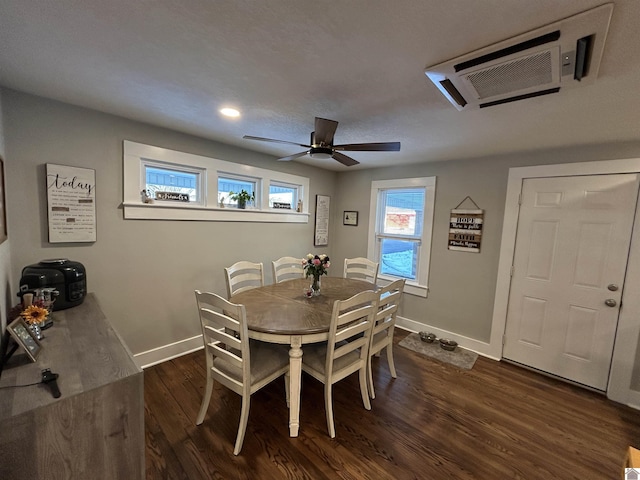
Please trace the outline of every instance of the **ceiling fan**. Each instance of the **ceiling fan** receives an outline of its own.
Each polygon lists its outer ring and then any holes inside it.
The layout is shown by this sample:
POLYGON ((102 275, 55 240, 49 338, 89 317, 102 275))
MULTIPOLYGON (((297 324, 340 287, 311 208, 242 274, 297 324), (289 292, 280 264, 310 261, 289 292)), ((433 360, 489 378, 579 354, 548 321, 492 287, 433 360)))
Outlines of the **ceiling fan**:
POLYGON ((400 151, 400 142, 363 143, 353 144, 333 145, 334 135, 338 125, 337 121, 316 117, 315 120, 315 131, 311 132, 311 140, 309 145, 286 141, 246 135, 242 137, 246 139, 262 141, 295 145, 307 148, 305 151, 278 159, 280 161, 290 161, 308 154, 313 158, 318 158, 325 159, 332 158, 346 166, 352 166, 360 163, 356 160, 339 152, 342 151, 400 151))

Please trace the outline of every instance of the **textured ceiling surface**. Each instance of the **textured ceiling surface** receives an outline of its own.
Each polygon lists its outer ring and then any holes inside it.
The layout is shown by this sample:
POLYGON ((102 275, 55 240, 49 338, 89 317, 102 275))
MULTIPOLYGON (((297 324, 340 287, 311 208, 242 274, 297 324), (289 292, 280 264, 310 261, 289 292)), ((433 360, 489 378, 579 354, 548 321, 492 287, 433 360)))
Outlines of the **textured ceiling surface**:
MULTIPOLYGON (((350 152, 361 164, 350 169, 476 157, 558 147, 639 140, 640 107, 640 0, 616 0, 598 78, 594 84, 551 95, 480 110, 458 112, 423 74, 425 68, 603 4, 595 0, 398 0, 393 2, 306 0, 251 1, 239 0, 56 0, 1 0, 0 5, 0 85, 22 91, 161 126, 280 157, 304 151, 298 146, 242 140, 244 134, 308 144, 315 116, 340 121, 335 138, 336 144, 399 141, 403 147, 398 153, 350 152), (233 121, 217 113, 222 106, 236 106, 243 114, 233 121)), ((295 160, 339 171, 348 169, 335 161, 304 158, 295 160)))

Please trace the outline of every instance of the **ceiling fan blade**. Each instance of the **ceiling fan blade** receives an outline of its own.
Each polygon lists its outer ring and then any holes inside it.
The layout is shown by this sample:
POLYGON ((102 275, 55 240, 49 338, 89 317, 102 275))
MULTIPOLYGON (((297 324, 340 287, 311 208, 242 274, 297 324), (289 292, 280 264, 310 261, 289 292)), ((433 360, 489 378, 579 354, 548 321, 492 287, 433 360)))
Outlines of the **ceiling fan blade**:
POLYGON ((314 139, 316 144, 332 145, 334 136, 339 122, 335 121, 316 117, 315 120, 315 126, 314 139))
POLYGON ((307 154, 308 152, 309 151, 306 151, 302 152, 285 157, 279 158, 278 161, 290 161, 303 156, 307 154))
POLYGON ((352 151, 400 151, 401 142, 381 142, 379 143, 368 143, 352 144, 336 145, 333 147, 335 150, 352 151))
POLYGON ((352 166, 361 163, 352 158, 343 154, 334 151, 332 158, 336 160, 346 166, 352 166))
POLYGON ((272 139, 268 138, 245 135, 244 134, 243 139, 262 141, 276 143, 280 143, 294 145, 309 148, 312 146, 308 145, 292 142, 281 140, 272 139))

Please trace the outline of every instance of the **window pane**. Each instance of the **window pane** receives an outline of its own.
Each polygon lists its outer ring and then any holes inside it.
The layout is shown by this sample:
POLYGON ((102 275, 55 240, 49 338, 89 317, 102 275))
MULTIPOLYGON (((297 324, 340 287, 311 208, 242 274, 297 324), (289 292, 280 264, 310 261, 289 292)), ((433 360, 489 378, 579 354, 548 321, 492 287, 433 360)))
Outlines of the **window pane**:
POLYGON ((386 274, 408 279, 415 280, 417 273, 419 246, 419 242, 384 238, 381 241, 380 274, 386 274))
POLYGON ((218 203, 223 202, 226 204, 233 204, 236 202, 230 199, 231 193, 238 193, 242 190, 247 191, 250 195, 254 194, 256 187, 256 183, 249 180, 229 178, 230 177, 218 177, 218 203))
POLYGON ((189 202, 198 202, 198 192, 197 190, 199 174, 172 169, 148 166, 145 166, 146 189, 150 197, 156 199, 156 192, 168 192, 185 194, 189 196, 189 202))
POLYGON ((422 228, 425 193, 425 189, 396 189, 384 191, 385 201, 384 219, 381 233, 412 236, 420 236, 422 232, 422 228))
POLYGON ((282 203, 289 204, 291 209, 295 209, 297 201, 297 188, 274 184, 271 184, 269 191, 269 206, 273 208, 274 202, 278 203, 282 203))

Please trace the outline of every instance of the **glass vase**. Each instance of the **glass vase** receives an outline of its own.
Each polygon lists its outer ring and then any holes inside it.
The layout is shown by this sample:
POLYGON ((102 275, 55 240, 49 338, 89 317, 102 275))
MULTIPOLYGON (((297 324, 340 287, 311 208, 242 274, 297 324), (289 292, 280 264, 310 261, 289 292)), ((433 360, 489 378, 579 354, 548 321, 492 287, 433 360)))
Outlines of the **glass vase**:
POLYGON ((313 279, 313 283, 312 281, 311 288, 312 296, 320 296, 321 284, 320 276, 314 276, 313 279))

